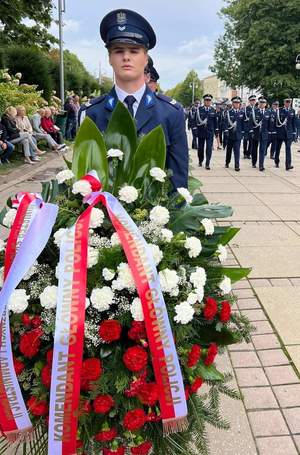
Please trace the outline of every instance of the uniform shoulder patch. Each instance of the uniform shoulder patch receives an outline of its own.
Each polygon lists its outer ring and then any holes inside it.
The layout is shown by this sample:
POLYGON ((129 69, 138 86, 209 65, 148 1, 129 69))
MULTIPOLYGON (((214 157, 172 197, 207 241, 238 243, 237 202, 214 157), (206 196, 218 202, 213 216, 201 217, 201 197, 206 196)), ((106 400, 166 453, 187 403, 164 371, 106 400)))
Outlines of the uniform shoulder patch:
POLYGON ((86 109, 87 109, 92 106, 96 104, 100 103, 106 98, 107 94, 104 94, 100 96, 93 99, 83 107, 86 109))
POLYGON ((165 95, 161 93, 158 93, 156 94, 157 98, 161 99, 161 100, 166 102, 178 109, 182 108, 181 107, 181 104, 176 101, 176 100, 165 95))

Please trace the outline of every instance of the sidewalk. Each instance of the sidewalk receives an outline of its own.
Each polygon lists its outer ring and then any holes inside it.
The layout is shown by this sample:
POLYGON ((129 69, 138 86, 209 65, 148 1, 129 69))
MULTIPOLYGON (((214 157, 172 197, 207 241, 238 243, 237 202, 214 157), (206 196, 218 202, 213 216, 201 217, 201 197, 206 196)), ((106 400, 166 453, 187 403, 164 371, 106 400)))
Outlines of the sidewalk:
POLYGON ((213 455, 218 453, 240 455, 255 453, 262 455, 295 455, 300 453, 300 195, 300 154, 296 153, 297 146, 293 146, 293 158, 294 170, 286 172, 283 165, 278 170, 274 166, 274 162, 267 158, 265 174, 252 168, 249 160, 241 160, 241 172, 224 168, 224 152, 214 150, 213 155, 214 159, 210 171, 197 167, 197 152, 192 150, 194 170, 193 175, 199 178, 203 184, 202 190, 210 202, 232 205, 234 211, 233 216, 225 221, 220 220, 218 224, 238 227, 242 228, 231 244, 231 251, 226 265, 239 265, 243 267, 253 267, 249 279, 237 283, 235 292, 238 297, 237 308, 250 319, 257 328, 250 345, 232 346, 229 350, 230 361, 239 387, 244 397, 244 408, 233 407, 230 417, 231 422, 238 412, 241 420, 246 416, 250 425, 243 427, 244 433, 237 433, 234 424, 231 431, 231 448, 224 446, 219 450, 222 439, 217 434, 216 451, 212 450, 213 455), (241 451, 232 441, 241 439, 248 442, 250 435, 256 447, 256 452, 246 446, 241 451))

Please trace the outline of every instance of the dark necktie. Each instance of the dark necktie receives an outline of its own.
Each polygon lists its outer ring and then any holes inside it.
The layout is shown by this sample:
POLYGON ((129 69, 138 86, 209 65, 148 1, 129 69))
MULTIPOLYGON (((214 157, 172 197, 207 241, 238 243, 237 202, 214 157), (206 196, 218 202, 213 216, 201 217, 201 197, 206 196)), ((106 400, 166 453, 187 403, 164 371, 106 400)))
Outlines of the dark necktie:
POLYGON ((134 117, 134 113, 133 106, 136 101, 136 98, 132 95, 128 95, 124 100, 125 104, 126 103, 128 110, 130 113, 132 117, 134 117))

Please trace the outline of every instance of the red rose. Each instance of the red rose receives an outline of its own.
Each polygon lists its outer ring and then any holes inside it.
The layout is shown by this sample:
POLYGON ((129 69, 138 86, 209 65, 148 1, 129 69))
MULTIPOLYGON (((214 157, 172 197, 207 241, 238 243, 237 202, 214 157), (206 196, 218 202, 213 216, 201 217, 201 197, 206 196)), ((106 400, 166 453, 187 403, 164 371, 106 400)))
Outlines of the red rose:
POLYGON ((27 406, 32 415, 37 416, 45 416, 48 412, 48 403, 44 400, 39 400, 34 396, 32 396, 27 402, 27 406))
POLYGON ((129 348, 124 354, 123 357, 123 361, 125 365, 130 371, 137 372, 145 368, 147 364, 148 359, 148 355, 146 351, 141 347, 139 346, 129 348))
POLYGON ((42 335, 42 331, 40 329, 37 329, 30 331, 21 335, 20 340, 19 348, 21 353, 26 357, 31 358, 35 356, 39 351, 40 345, 41 344, 40 337, 42 335))
POLYGON ((99 442, 108 441, 110 441, 114 439, 117 435, 117 430, 114 428, 110 428, 112 429, 104 430, 103 430, 100 432, 95 436, 95 440, 99 442))
POLYGON ((104 414, 108 413, 115 404, 114 401, 110 395, 100 395, 96 397, 93 404, 94 410, 96 413, 100 413, 104 414))
POLYGON ((146 441, 144 442, 138 446, 131 448, 131 451, 132 455, 147 455, 151 449, 152 447, 152 443, 148 441, 146 441))
POLYGON ((21 318, 22 322, 25 327, 31 327, 31 318, 29 314, 28 313, 24 313, 21 318))
POLYGON ((209 347, 208 349, 206 358, 204 362, 207 367, 213 363, 215 358, 218 353, 218 348, 216 344, 214 343, 212 343, 209 347))
POLYGON ((52 366, 53 356, 53 349, 49 349, 51 350, 48 350, 46 354, 46 358, 48 365, 52 366))
POLYGON ((133 321, 130 329, 128 332, 128 337, 132 340, 138 342, 141 340, 146 340, 147 338, 145 326, 144 322, 138 321, 133 321))
POLYGON ((14 357, 13 360, 14 367, 16 374, 16 375, 20 375, 24 369, 25 368, 25 364, 21 361, 14 357))
POLYGON ((83 380, 91 381, 95 381, 99 379, 102 373, 102 367, 101 362, 99 359, 95 358, 91 358, 84 360, 82 364, 82 371, 81 375, 83 380))
POLYGON ((99 334, 101 338, 105 341, 109 343, 118 340, 120 337, 122 328, 120 323, 118 321, 114 320, 106 320, 102 322, 101 323, 99 329, 99 334))
POLYGON ((34 316, 31 321, 32 326, 35 328, 37 328, 41 326, 42 324, 42 320, 40 316, 34 316))
POLYGON ((218 310, 218 308, 216 300, 212 298, 208 297, 207 296, 205 306, 203 311, 204 317, 205 319, 209 320, 213 320, 218 310))
POLYGON ((50 388, 51 382, 51 370, 52 370, 50 366, 48 365, 46 365, 42 368, 41 373, 41 380, 44 386, 48 388, 50 388))
POLYGON ((126 414, 124 418, 123 424, 126 429, 130 431, 134 431, 138 430, 143 427, 147 419, 146 415, 143 409, 134 409, 136 410, 128 411, 126 414))
POLYGON ((159 397, 159 389, 156 383, 146 383, 142 385, 141 385, 138 391, 137 395, 139 400, 144 404, 150 406, 152 406, 158 401, 159 397))
POLYGON ((123 446, 116 449, 114 450, 106 448, 103 449, 103 455, 125 455, 125 448, 123 446))
POLYGON ((76 441, 76 448, 78 449, 83 447, 83 441, 82 441, 78 439, 76 441))
POLYGON ((188 355, 187 365, 190 369, 191 368, 197 364, 200 359, 201 355, 201 347, 198 345, 196 344, 192 346, 191 350, 188 355))
POLYGON ((222 307, 220 312, 219 315, 221 321, 223 322, 227 322, 230 320, 231 314, 231 306, 229 302, 228 301, 224 301, 222 302, 221 303, 222 307))
POLYGON ((192 384, 190 389, 192 393, 196 393, 200 387, 201 387, 203 383, 203 379, 201 377, 197 377, 192 384))

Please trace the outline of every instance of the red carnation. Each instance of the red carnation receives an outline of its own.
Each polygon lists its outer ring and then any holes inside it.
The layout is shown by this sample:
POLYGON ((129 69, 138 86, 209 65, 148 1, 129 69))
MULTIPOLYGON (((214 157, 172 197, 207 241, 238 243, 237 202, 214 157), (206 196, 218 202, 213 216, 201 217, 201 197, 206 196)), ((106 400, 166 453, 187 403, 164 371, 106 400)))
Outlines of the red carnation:
POLYGON ((191 388, 188 384, 186 387, 185 385, 185 396, 186 402, 189 398, 191 393, 191 388))
POLYGON ((84 380, 91 381, 95 381, 99 379, 102 373, 102 367, 101 362, 99 359, 95 358, 90 358, 85 360, 84 360, 82 364, 82 379, 84 380))
POLYGON ((134 431, 138 430, 143 427, 147 419, 146 415, 143 409, 134 409, 136 410, 128 411, 126 414, 124 418, 123 424, 126 429, 130 431, 134 431))
POLYGON ((48 388, 50 388, 51 382, 51 367, 48 365, 46 365, 42 368, 41 373, 41 380, 44 386, 48 388))
POLYGON ((145 383, 139 388, 138 393, 137 395, 139 400, 144 404, 150 406, 152 406, 158 401, 159 397, 159 389, 156 383, 145 383))
POLYGON ((131 451, 132 455, 147 455, 151 449, 152 448, 152 444, 150 441, 146 441, 144 442, 138 446, 131 448, 131 451))
POLYGON ((76 448, 78 449, 83 447, 83 441, 82 441, 78 439, 76 441, 76 448))
POLYGON ((48 403, 44 400, 39 400, 34 396, 32 396, 27 402, 27 406, 32 415, 37 416, 45 416, 48 412, 48 403))
POLYGON ((26 357, 31 358, 35 356, 39 351, 40 345, 41 344, 40 337, 42 333, 41 329, 36 329, 31 331, 30 331, 21 335, 20 340, 19 348, 21 353, 26 357))
POLYGON ((89 401, 89 400, 82 399, 80 400, 79 409, 79 416, 83 416, 82 415, 91 413, 92 409, 92 407, 89 401))
POLYGON ((103 451, 103 455, 125 455, 125 448, 122 446, 114 450, 112 449, 104 448, 103 451))
POLYGON ((37 328, 41 326, 42 324, 42 320, 40 316, 34 316, 31 321, 32 326, 35 328, 37 328))
POLYGON ((16 374, 16 375, 20 375, 24 369, 25 368, 25 364, 21 361, 18 359, 14 357, 13 360, 14 367, 16 374))
POLYGON ((197 364, 200 359, 201 355, 201 347, 198 345, 196 344, 192 346, 191 350, 188 355, 187 365, 190 369, 191 368, 197 364))
POLYGON ((24 313, 21 318, 22 322, 25 327, 31 327, 31 318, 29 314, 28 313, 24 313))
POLYGON ((220 312, 219 315, 221 321, 223 322, 227 322, 230 320, 231 314, 231 306, 229 302, 228 301, 224 301, 222 302, 221 303, 222 307, 220 312))
POLYGON ((138 321, 133 321, 130 329, 128 332, 128 337, 132 340, 136 342, 138 342, 141 340, 146 340, 147 338, 145 326, 144 322, 138 321))
POLYGON ((125 365, 130 371, 137 372, 145 368, 147 364, 148 356, 147 352, 141 347, 139 346, 129 348, 124 354, 123 357, 123 361, 125 365))
POLYGON ((114 401, 110 395, 100 395, 96 397, 93 404, 94 410, 96 413, 100 413, 105 414, 109 412, 114 405, 115 404, 114 401))
POLYGON ((203 379, 201 377, 197 377, 192 384, 190 389, 192 393, 196 393, 200 387, 201 387, 203 383, 203 379))
POLYGON ((102 430, 102 431, 95 435, 95 440, 99 442, 110 441, 114 439, 117 435, 117 431, 116 428, 112 428, 107 430, 102 430))
POLYGON ((52 366, 53 356, 53 349, 49 349, 51 350, 47 351, 46 356, 46 358, 48 365, 52 366))
POLYGON ((106 320, 102 322, 101 323, 99 329, 99 334, 101 338, 105 341, 109 343, 118 340, 120 337, 122 328, 120 323, 118 321, 114 320, 106 320))
POLYGON ((209 347, 207 351, 207 354, 206 358, 204 362, 206 366, 207 366, 211 365, 214 361, 215 358, 218 353, 218 348, 216 344, 214 343, 212 343, 209 347))
POLYGON ((216 300, 210 297, 207 297, 206 300, 205 306, 203 312, 205 319, 209 320, 213 320, 218 310, 218 308, 216 300))
POLYGON ((153 411, 152 411, 148 413, 146 417, 148 423, 149 422, 158 422, 162 420, 162 416, 160 414, 158 415, 153 411))

